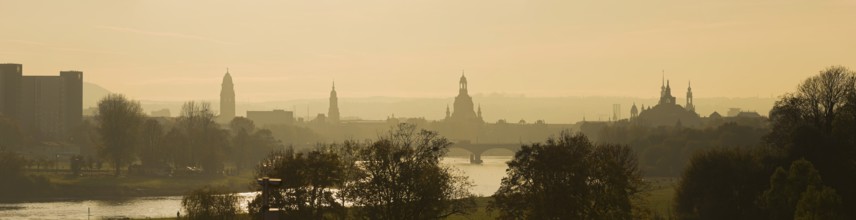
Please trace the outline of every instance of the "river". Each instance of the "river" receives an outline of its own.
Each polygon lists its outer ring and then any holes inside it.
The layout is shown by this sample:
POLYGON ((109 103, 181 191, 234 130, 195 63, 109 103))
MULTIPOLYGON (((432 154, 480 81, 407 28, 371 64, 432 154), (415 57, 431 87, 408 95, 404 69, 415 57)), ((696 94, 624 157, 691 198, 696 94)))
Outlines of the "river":
MULTIPOLYGON (((115 200, 80 200, 24 203, 0 203, 0 219, 100 219, 104 217, 123 216, 134 218, 144 218, 173 217, 180 210, 181 196, 168 196, 166 197, 140 197, 115 200)), ((501 178, 505 175, 506 162, 512 158, 509 156, 482 156, 483 164, 477 165, 470 164, 468 158, 458 157, 445 157, 443 163, 453 166, 469 177, 474 184, 471 192, 477 195, 488 196, 494 193, 500 185, 501 178)), ((243 209, 253 196, 254 192, 240 193, 243 209)))

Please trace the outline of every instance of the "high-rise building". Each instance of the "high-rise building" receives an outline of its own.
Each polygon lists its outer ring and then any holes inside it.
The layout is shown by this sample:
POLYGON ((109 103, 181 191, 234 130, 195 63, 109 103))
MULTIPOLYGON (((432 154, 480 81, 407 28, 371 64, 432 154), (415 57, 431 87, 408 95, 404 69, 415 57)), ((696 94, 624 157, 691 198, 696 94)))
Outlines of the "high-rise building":
POLYGON ((333 82, 332 89, 330 93, 329 101, 328 118, 327 118, 330 123, 338 123, 340 119, 339 109, 338 106, 338 102, 337 93, 335 89, 335 82, 333 82))
POLYGON ((68 138, 71 131, 78 128, 82 120, 82 71, 61 71, 59 76, 22 76, 22 64, 0 64, 0 104, 0 113, 17 120, 24 131, 37 140, 46 141, 62 141, 68 138))
POLYGON ((231 75, 227 68, 227 71, 224 77, 221 85, 220 104, 220 110, 219 121, 227 123, 231 121, 235 117, 236 113, 235 106, 235 93, 231 75))
POLYGON ((20 108, 21 91, 22 69, 22 64, 0 64, 0 114, 10 118, 17 119, 20 108))

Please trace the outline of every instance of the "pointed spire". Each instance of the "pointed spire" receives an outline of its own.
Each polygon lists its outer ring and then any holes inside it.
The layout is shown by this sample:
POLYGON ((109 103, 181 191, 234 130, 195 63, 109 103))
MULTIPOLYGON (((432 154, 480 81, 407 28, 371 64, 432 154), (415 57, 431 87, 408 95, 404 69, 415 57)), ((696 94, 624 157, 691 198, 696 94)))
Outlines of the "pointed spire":
POLYGON ((229 74, 229 68, 227 66, 227 74, 229 74))
POLYGON ((661 86, 666 86, 664 85, 662 84, 665 83, 665 79, 664 74, 665 76, 664 70, 662 70, 662 77, 661 86))
POLYGON ((335 79, 332 83, 332 90, 335 91, 335 79))

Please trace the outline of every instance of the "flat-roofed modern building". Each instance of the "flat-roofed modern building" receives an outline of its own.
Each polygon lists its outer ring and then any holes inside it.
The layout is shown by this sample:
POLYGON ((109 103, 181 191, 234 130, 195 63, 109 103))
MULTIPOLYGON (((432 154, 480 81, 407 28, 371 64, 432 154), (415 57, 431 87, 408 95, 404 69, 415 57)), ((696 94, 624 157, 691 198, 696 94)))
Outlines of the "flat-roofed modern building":
POLYGON ((78 128, 82 120, 82 71, 62 71, 59 76, 22 76, 22 64, 0 64, 0 94, 3 98, 0 102, 0 113, 18 121, 23 130, 37 140, 48 141, 60 141, 68 139, 70 131, 78 128))
POLYGON ((259 127, 263 127, 267 125, 288 124, 293 124, 294 120, 293 111, 276 110, 271 111, 247 111, 247 118, 253 121, 255 125, 259 127))

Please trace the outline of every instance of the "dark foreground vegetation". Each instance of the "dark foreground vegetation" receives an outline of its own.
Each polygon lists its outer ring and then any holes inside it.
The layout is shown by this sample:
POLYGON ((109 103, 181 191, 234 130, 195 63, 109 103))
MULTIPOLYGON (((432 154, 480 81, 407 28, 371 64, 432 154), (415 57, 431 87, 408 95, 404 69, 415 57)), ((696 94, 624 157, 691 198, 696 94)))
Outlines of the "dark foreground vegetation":
POLYGON ((694 156, 688 166, 677 189, 675 210, 678 218, 685 219, 855 219, 856 217, 856 185, 856 115, 856 74, 843 67, 831 67, 807 79, 799 85, 796 92, 783 96, 775 105, 770 114, 771 132, 764 137, 763 146, 752 148, 726 148, 708 151, 694 156))

